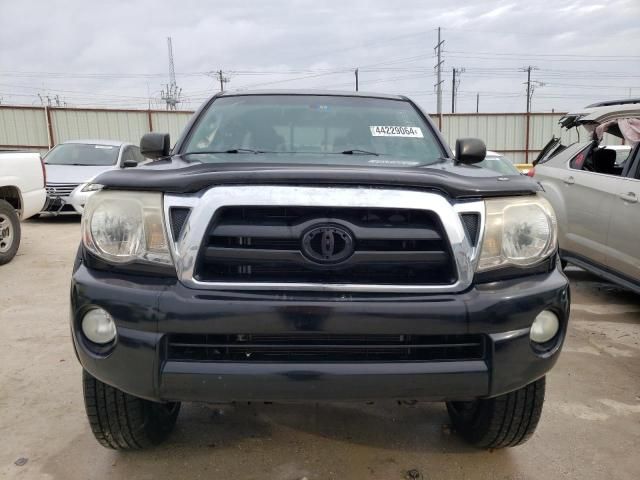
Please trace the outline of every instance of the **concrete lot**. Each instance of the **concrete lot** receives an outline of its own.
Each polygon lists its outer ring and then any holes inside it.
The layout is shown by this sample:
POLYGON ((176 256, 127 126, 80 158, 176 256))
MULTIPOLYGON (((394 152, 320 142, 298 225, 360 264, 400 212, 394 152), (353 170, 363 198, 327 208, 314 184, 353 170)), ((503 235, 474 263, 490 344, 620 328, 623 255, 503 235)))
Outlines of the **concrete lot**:
POLYGON ((536 436, 522 447, 490 453, 469 448, 450 432, 445 407, 440 404, 407 405, 377 404, 372 406, 335 404, 298 406, 261 404, 226 406, 185 405, 169 442, 153 450, 122 454, 104 449, 95 442, 85 418, 81 394, 80 367, 74 356, 68 332, 68 282, 79 235, 78 218, 34 219, 23 224, 23 243, 13 263, 0 267, 0 479, 91 479, 114 478, 141 479, 358 479, 406 479, 408 470, 417 469, 423 479, 559 479, 639 479, 640 471, 640 298, 576 269, 569 269, 573 300, 570 330, 563 354, 548 378, 545 409, 536 436))

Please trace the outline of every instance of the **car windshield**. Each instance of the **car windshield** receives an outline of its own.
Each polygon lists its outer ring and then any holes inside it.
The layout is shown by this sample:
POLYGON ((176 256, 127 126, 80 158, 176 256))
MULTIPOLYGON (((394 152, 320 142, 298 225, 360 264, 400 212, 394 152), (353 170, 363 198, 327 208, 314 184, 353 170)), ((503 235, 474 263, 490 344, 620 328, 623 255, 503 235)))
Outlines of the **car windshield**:
POLYGON ((487 168, 503 175, 519 175, 520 173, 517 169, 509 160, 504 157, 500 156, 487 156, 483 161, 476 164, 481 167, 487 168))
POLYGON ((414 166, 437 162, 444 153, 430 126, 410 102, 401 100, 344 96, 300 95, 239 95, 218 98, 209 106, 195 126, 186 144, 181 150, 183 155, 194 154, 190 159, 201 161, 295 162, 308 163, 363 163, 380 166, 414 166), (207 155, 215 153, 230 154, 246 153, 256 155, 237 155, 230 161, 226 155, 207 155))
POLYGON ((72 165, 95 166, 106 166, 115 165, 117 160, 120 146, 93 144, 67 143, 58 145, 48 152, 44 159, 45 163, 51 165, 72 165))

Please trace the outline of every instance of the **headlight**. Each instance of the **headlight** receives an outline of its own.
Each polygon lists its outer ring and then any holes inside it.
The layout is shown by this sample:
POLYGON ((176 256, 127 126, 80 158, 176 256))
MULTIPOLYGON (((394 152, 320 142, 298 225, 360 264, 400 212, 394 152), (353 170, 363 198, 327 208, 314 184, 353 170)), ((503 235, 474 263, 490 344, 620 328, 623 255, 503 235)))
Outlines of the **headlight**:
POLYGON ((104 187, 100 184, 91 183, 87 183, 81 190, 83 192, 92 192, 100 190, 104 187))
POLYGON ((555 252, 557 243, 557 227, 556 218, 551 206, 544 198, 536 196, 517 198, 490 199, 485 201, 486 215, 484 237, 477 271, 484 271, 506 266, 531 266, 546 258, 555 252))
POLYGON ((99 191, 90 197, 85 207, 82 223, 83 241, 86 248, 97 256, 109 262, 122 264, 136 261, 172 265, 164 228, 162 210, 162 198, 160 193, 111 191, 99 191))

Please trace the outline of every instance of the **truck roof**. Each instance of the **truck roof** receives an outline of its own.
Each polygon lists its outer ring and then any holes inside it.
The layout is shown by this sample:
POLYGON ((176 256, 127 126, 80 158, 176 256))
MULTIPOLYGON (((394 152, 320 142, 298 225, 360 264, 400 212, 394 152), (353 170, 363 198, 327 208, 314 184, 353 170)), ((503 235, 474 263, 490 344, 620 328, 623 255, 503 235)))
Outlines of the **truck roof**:
POLYGON ((376 98, 398 100, 406 100, 406 96, 371 92, 365 92, 312 89, 266 89, 264 90, 230 91, 219 94, 216 96, 237 96, 260 95, 300 95, 323 96, 345 96, 371 98, 376 98))

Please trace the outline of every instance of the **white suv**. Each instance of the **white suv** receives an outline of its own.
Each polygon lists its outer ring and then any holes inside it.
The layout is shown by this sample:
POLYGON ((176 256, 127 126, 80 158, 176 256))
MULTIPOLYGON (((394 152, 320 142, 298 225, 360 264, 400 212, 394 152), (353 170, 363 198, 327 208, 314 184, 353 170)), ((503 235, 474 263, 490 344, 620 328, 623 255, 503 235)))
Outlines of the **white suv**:
POLYGON ((565 146, 556 138, 549 143, 534 163, 535 167, 530 174, 543 186, 547 198, 553 206, 558 217, 560 253, 563 261, 575 264, 603 277, 640 293, 640 243, 637 238, 640 227, 640 151, 637 145, 640 135, 640 100, 626 102, 598 104, 587 107, 582 112, 565 116, 559 121, 564 128, 583 127, 589 133, 584 141, 565 146), (612 146, 601 144, 605 133, 621 138, 632 145, 612 146))

